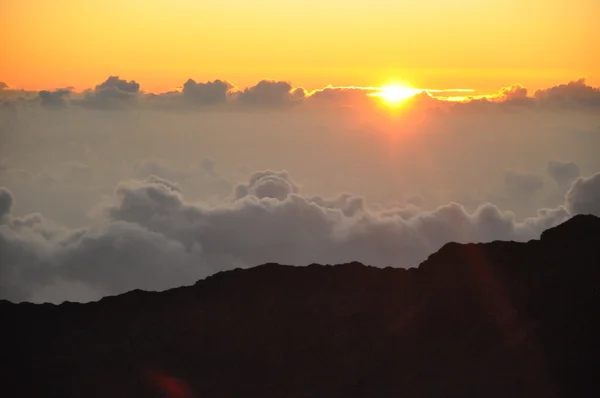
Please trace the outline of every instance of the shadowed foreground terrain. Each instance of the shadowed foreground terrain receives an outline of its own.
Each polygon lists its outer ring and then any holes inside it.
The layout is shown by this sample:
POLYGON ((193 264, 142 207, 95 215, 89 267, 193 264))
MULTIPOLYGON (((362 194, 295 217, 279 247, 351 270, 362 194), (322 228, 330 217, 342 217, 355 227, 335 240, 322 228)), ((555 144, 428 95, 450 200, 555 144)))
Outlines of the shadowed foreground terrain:
POLYGON ((577 216, 528 243, 448 244, 415 269, 376 269, 356 263, 333 266, 290 267, 273 264, 217 274, 191 286, 158 293, 137 291, 87 304, 37 305, 0 302, 0 317, 3 329, 11 334, 1 358, 4 397, 463 397, 563 397, 598 396, 600 387, 596 381, 600 363, 600 219, 590 216, 577 216))

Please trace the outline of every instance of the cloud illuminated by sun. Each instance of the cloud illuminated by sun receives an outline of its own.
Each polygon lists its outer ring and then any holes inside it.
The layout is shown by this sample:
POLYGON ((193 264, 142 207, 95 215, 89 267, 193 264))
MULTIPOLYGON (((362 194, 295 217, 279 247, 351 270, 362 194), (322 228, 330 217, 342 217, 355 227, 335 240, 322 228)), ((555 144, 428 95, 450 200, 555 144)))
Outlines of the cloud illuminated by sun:
POLYGON ((405 100, 414 96, 422 92, 424 90, 418 89, 413 88, 403 85, 394 84, 381 87, 374 93, 368 94, 374 97, 378 97, 388 105, 397 105, 401 103, 405 100))

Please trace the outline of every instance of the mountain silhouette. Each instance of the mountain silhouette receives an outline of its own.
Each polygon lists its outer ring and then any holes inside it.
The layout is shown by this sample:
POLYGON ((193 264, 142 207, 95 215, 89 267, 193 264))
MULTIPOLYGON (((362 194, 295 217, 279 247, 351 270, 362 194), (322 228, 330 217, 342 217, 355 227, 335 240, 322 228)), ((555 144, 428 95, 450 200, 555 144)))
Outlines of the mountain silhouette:
POLYGON ((65 303, 59 305, 0 302, 1 327, 9 333, 0 361, 3 369, 2 397, 199 397, 505 397, 584 397, 600 395, 597 373, 600 369, 600 219, 593 216, 578 216, 543 233, 541 239, 522 243, 497 241, 483 244, 447 244, 415 269, 372 268, 358 263, 329 266, 314 265, 299 267, 268 264, 249 269, 221 272, 191 286, 160 292, 134 291, 87 304, 65 303))

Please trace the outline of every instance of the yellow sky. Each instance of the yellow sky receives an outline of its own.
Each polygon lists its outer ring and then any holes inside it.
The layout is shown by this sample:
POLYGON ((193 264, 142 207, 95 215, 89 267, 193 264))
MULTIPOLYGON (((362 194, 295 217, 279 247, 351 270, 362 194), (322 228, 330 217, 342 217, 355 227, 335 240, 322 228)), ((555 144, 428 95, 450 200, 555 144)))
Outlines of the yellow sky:
POLYGON ((590 0, 292 0, 0 0, 0 80, 14 87, 36 89, 70 86, 81 89, 95 85, 111 74, 138 81, 145 91, 164 91, 181 84, 189 77, 199 80, 226 79, 241 87, 252 85, 262 78, 286 80, 309 89, 331 85, 380 85, 396 80, 408 81, 416 87, 437 88, 472 88, 483 91, 494 91, 503 86, 519 82, 531 88, 547 87, 586 75, 590 84, 600 85, 600 23, 600 0, 590 0))

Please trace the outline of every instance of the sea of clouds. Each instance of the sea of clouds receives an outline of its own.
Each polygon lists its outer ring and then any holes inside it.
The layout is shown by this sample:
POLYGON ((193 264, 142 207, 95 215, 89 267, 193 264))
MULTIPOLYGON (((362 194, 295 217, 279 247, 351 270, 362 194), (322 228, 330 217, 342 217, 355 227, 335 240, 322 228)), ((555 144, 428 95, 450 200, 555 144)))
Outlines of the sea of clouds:
POLYGON ((358 261, 375 266, 412 267, 450 241, 483 242, 500 239, 522 241, 538 238, 542 231, 578 214, 600 214, 600 91, 582 79, 531 93, 519 84, 500 90, 498 95, 457 103, 423 92, 394 110, 370 97, 371 89, 329 87, 312 93, 284 82, 263 81, 242 91, 226 80, 201 83, 189 79, 180 90, 159 94, 145 93, 137 83, 114 76, 82 94, 68 89, 33 92, 14 90, 0 82, 0 299, 37 302, 88 301, 134 289, 161 290, 189 284, 219 271, 274 262, 297 265, 358 261))

